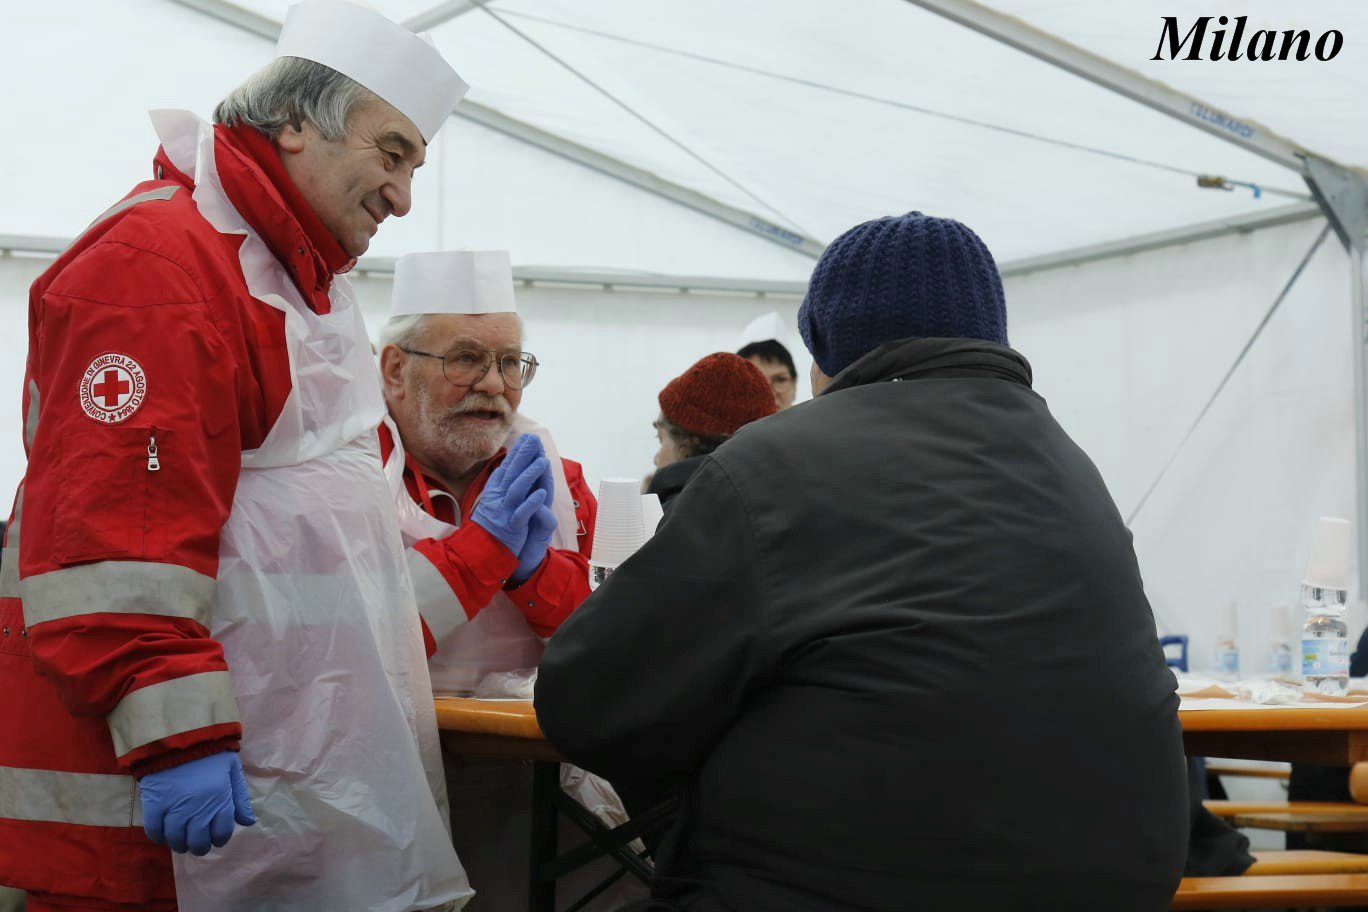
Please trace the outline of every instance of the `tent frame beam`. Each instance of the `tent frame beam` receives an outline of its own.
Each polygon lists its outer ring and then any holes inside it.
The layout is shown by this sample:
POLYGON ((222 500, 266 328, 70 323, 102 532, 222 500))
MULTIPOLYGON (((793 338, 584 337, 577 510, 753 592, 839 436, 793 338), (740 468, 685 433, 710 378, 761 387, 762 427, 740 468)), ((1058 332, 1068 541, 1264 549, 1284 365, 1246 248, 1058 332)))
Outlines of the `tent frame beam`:
MULTIPOLYGON (((1004 279, 1157 250, 1321 218, 1322 210, 1314 203, 1296 203, 1265 212, 1208 221, 1046 255, 1004 262, 999 267, 1004 279)), ((514 280, 530 283, 546 283, 613 288, 640 288, 753 293, 759 295, 803 296, 807 282, 706 276, 575 269, 561 267, 513 266, 514 280)), ((0 256, 15 254, 57 257, 71 241, 55 237, 0 234, 0 256)), ((393 274, 394 257, 364 255, 358 262, 354 272, 369 275, 393 274)))
POLYGON ((1270 227, 1321 218, 1324 213, 1314 202, 1291 204, 1267 211, 1207 221, 1162 231, 1132 236, 1116 241, 1107 242, 1006 262, 1000 265, 1000 272, 1004 278, 1021 276, 1047 270, 1081 265, 1091 262, 1138 254, 1233 234, 1243 234, 1270 227))
MULTIPOLYGON (((807 282, 718 276, 684 275, 604 270, 590 270, 531 265, 513 267, 512 274, 515 281, 527 285, 552 285, 599 288, 605 290, 643 290, 691 293, 745 294, 763 297, 801 297, 806 291, 807 282)), ((55 259, 71 244, 71 239, 46 236, 0 234, 0 259, 15 254, 55 259)), ((395 267, 395 257, 377 255, 361 257, 352 271, 353 275, 392 275, 395 267)))
MULTIPOLYGON (((650 193, 691 209, 788 249, 815 259, 821 255, 825 245, 763 217, 687 187, 671 182, 652 173, 467 99, 455 110, 455 115, 555 154, 650 193)), ((177 3, 274 42, 281 28, 280 23, 244 8, 231 0, 172 0, 177 3)))

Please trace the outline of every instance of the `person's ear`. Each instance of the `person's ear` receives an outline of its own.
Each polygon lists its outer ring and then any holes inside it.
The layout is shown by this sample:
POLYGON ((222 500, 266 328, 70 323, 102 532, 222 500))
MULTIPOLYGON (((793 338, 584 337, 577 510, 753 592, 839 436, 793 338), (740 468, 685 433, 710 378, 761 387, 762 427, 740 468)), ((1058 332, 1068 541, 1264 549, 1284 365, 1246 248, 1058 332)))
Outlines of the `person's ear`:
POLYGON ((302 152, 307 144, 306 130, 308 126, 296 126, 287 122, 275 136, 275 142, 278 148, 283 152, 294 154, 302 152))
POLYGON ((385 396, 389 399, 402 399, 404 394, 403 371, 406 360, 406 354, 393 344, 384 346, 380 355, 380 369, 385 396))

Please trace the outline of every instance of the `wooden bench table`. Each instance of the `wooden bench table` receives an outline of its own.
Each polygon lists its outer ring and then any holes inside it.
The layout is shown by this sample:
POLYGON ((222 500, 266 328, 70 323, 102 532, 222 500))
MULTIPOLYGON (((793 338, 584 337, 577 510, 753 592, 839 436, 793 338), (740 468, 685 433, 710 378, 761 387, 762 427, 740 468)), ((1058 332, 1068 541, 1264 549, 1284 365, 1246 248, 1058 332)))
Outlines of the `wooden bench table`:
POLYGON ((1368 899, 1368 874, 1311 874, 1249 877, 1207 877, 1183 879, 1171 905, 1174 910, 1323 908, 1363 905, 1368 899))
POLYGON ((545 738, 538 725, 531 701, 493 700, 453 697, 436 697, 435 704, 439 734, 444 748, 463 755, 501 758, 505 759, 556 762, 564 759, 545 738))
POLYGON ((1348 767, 1360 761, 1368 761, 1368 707, 1345 709, 1310 704, 1290 707, 1243 709, 1179 710, 1186 752, 1189 756, 1270 760, 1348 767))
POLYGON ((621 869, 576 903, 574 909, 587 902, 627 872, 648 883, 653 871, 651 863, 631 849, 631 842, 667 818, 672 809, 664 806, 612 829, 560 789, 560 762, 564 760, 540 731, 533 706, 530 701, 492 700, 439 696, 434 702, 443 749, 457 754, 532 763, 531 828, 528 873, 528 912, 554 912, 556 904, 556 879, 602 856, 611 856, 621 869), (558 818, 564 815, 590 842, 561 854, 557 836, 558 818))
MULTIPOLYGON (((1186 749, 1190 755, 1350 766, 1368 759, 1368 709, 1327 709, 1313 705, 1288 709, 1208 710, 1179 711, 1186 749)), ((555 809, 560 791, 557 764, 562 758, 541 733, 531 702, 444 697, 435 700, 438 725, 444 749, 470 755, 534 763, 534 819, 529 909, 533 912, 547 912, 554 908, 554 880, 544 872, 556 870, 555 809)), ((1185 879, 1173 901, 1173 909, 1261 908, 1368 904, 1368 873, 1335 873, 1343 871, 1368 871, 1368 865, 1338 853, 1319 853, 1316 858, 1274 853, 1265 857, 1254 876, 1185 879), (1303 873, 1280 874, 1285 869, 1303 873)))

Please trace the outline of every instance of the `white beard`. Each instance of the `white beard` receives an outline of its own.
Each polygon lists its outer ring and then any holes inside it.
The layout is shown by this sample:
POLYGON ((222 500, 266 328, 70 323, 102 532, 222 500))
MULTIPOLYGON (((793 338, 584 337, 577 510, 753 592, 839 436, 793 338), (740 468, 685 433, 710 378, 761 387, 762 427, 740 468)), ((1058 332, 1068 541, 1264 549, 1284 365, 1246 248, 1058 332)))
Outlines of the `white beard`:
POLYGON ((460 402, 457 408, 444 409, 435 403, 425 386, 416 388, 416 414, 410 437, 417 440, 406 440, 406 449, 417 454, 422 463, 445 478, 461 478, 473 467, 492 458, 503 445, 511 431, 514 412, 505 399, 472 393, 460 402), (462 413, 474 410, 503 411, 502 420, 488 428, 472 427, 460 421, 462 413))

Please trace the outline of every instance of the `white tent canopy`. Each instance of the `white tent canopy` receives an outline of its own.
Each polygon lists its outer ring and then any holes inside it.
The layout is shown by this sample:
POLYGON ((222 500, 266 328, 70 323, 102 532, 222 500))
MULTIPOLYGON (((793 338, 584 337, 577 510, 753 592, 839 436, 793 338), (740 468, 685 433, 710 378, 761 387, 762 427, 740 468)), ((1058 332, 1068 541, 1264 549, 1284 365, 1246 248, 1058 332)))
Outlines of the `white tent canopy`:
MULTIPOLYGON (((512 251, 532 348, 547 365, 525 404, 595 478, 648 471, 655 391, 703 353, 733 347, 736 332, 756 315, 775 309, 790 325, 816 252, 840 232, 863 219, 915 209, 960 219, 980 233, 1005 268, 1012 340, 1034 363, 1038 388, 1099 466, 1136 534, 1143 569, 1164 628, 1193 635, 1201 659, 1225 599, 1241 602, 1247 653, 1259 653, 1267 605, 1292 600, 1315 517, 1331 513, 1359 519, 1355 422, 1361 422, 1350 259, 1334 233, 1305 259, 1327 224, 1300 173, 1268 148, 1305 150, 1347 167, 1368 164, 1368 117, 1352 90, 1368 78, 1368 13, 1360 4, 1240 2, 1219 11, 1254 28, 1341 30, 1345 47, 1331 62, 1153 61, 1164 16, 1177 16, 1182 32, 1208 10, 1194 3, 1085 4, 1060 0, 999 0, 980 6, 958 0, 767 0, 666 3, 661 0, 370 0, 382 13, 423 26, 472 87, 466 108, 435 141, 415 188, 414 213, 380 232, 357 281, 373 321, 383 318, 389 259, 409 250, 504 247, 512 251), (997 28, 1096 62, 1091 80, 982 33, 997 28), (1240 145, 1202 127, 1183 97, 1253 126, 1254 138, 1240 145), (1199 174, 1224 187, 1199 188, 1199 174)), ((10 142, 0 144, 0 251, 0 296, 10 320, 3 376, 12 446, 0 452, 0 485, 22 475, 18 414, 26 286, 56 250, 146 174, 155 144, 145 110, 183 106, 207 116, 218 99, 272 56, 269 37, 289 0, 77 0, 66 4, 15 3, 6 15, 12 40, 1 63, 10 142)))

